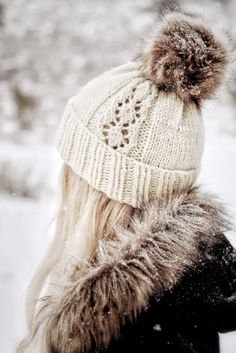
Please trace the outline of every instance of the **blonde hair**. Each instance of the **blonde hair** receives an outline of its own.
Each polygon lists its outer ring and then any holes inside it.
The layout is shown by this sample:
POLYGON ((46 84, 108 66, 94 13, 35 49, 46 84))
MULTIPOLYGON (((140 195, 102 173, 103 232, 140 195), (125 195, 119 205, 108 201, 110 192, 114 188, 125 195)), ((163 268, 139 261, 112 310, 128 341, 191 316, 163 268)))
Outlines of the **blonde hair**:
POLYGON ((74 173, 70 167, 64 164, 61 172, 58 208, 56 214, 56 225, 54 238, 50 247, 45 257, 40 265, 31 282, 28 293, 27 306, 27 323, 29 330, 32 326, 36 309, 36 304, 48 276, 59 262, 63 256, 78 264, 85 262, 94 256, 99 239, 106 237, 115 237, 114 224, 119 224, 123 226, 128 227, 132 216, 136 209, 131 206, 126 204, 122 204, 109 198, 103 193, 94 189, 83 179, 74 173))

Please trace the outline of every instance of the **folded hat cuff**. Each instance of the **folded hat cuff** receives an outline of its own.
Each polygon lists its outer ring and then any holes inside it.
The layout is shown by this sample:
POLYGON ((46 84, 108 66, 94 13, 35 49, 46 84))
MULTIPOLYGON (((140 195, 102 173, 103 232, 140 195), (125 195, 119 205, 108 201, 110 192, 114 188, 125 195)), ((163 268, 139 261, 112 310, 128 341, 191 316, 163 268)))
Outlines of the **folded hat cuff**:
POLYGON ((198 174, 198 169, 184 170, 169 170, 160 168, 145 164, 114 150, 96 137, 84 124, 74 111, 72 106, 68 103, 59 126, 57 137, 57 147, 60 154, 65 163, 71 167, 74 172, 87 181, 89 185, 100 191, 105 193, 108 197, 122 203, 126 203, 134 207, 141 207, 141 205, 151 200, 171 196, 174 192, 178 192, 190 188, 193 184, 198 174))

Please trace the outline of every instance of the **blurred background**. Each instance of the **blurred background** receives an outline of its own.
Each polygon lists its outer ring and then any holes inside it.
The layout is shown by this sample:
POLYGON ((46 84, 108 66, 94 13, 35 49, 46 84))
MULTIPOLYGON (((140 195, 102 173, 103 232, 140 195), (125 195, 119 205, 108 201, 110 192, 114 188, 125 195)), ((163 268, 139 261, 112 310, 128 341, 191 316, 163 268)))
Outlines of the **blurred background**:
MULTIPOLYGON (((236 0, 213 1, 194 1, 122 0, 116 1, 104 0, 0 0, 0 189, 0 348, 2 353, 13 353, 17 343, 24 333, 24 309, 27 286, 53 235, 53 226, 50 222, 54 214, 57 192, 57 181, 61 162, 55 148, 56 130, 66 102, 69 97, 76 94, 85 82, 103 71, 132 59, 142 45, 142 41, 159 12, 171 7, 181 6, 187 11, 196 11, 208 16, 215 25, 226 29, 235 37, 236 0)), ((204 113, 206 129, 206 144, 200 181, 203 187, 218 194, 225 202, 226 206, 234 217, 236 212, 236 75, 232 74, 231 81, 224 91, 219 93, 215 100, 204 105, 204 113)), ((226 353, 236 353, 236 333, 221 334, 221 352, 226 353)), ((230 233, 227 238, 236 246, 236 234, 230 233)))

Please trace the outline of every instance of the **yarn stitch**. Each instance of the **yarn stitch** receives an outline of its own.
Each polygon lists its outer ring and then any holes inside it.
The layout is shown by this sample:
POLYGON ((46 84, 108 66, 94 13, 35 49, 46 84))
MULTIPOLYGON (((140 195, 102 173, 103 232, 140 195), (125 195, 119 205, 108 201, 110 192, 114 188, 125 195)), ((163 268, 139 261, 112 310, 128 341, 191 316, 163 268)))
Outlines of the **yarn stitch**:
MULTIPOLYGON (((121 97, 117 97, 112 103, 111 107, 106 115, 101 119, 99 133, 101 140, 114 149, 124 153, 128 151, 131 147, 137 143, 138 131, 151 105, 152 99, 157 95, 157 91, 154 85, 150 88, 145 81, 143 82, 136 87, 133 87, 130 92, 123 93, 121 97)), ((99 122, 99 117, 95 117, 99 122)))
POLYGON ((163 23, 157 26, 157 30, 146 47, 135 60, 104 73, 86 84, 77 95, 69 100, 58 130, 58 149, 63 160, 68 165, 90 185, 115 200, 138 208, 153 199, 169 199, 176 193, 185 191, 192 187, 199 173, 204 141, 204 134, 200 100, 210 97, 221 83, 230 62, 228 44, 224 43, 221 36, 217 37, 202 20, 173 12, 165 17, 163 23))

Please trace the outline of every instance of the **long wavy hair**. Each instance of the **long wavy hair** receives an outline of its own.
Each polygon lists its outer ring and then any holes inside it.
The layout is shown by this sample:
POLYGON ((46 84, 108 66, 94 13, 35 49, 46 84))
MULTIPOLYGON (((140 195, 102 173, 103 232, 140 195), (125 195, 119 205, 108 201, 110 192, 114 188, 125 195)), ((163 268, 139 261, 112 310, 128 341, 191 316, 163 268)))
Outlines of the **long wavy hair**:
POLYGON ((64 164, 62 168, 60 178, 58 203, 55 220, 55 234, 52 242, 46 255, 41 263, 32 280, 29 287, 27 302, 27 320, 28 330, 32 327, 36 310, 37 303, 48 277, 61 262, 65 266, 66 262, 80 265, 91 259, 94 255, 99 239, 106 237, 111 237, 115 236, 114 224, 119 224, 125 227, 129 227, 131 217, 135 211, 133 207, 110 199, 103 193, 94 189, 83 179, 73 172, 70 167, 64 164))

